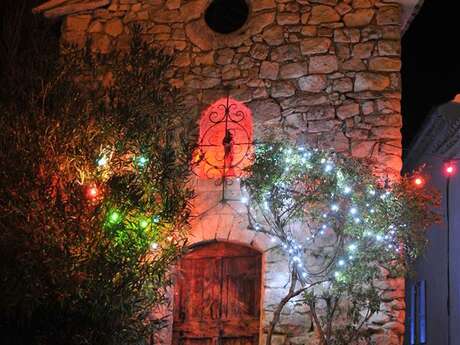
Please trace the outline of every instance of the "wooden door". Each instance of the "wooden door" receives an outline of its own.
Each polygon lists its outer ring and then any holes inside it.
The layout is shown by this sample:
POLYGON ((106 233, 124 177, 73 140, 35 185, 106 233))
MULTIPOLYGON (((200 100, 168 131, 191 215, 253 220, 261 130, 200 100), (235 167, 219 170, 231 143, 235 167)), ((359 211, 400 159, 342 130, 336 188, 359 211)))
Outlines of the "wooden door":
POLYGON ((259 332, 261 273, 261 257, 259 253, 250 248, 228 243, 219 242, 205 245, 195 249, 183 258, 179 265, 179 277, 175 287, 173 335, 173 345, 257 345, 259 332))

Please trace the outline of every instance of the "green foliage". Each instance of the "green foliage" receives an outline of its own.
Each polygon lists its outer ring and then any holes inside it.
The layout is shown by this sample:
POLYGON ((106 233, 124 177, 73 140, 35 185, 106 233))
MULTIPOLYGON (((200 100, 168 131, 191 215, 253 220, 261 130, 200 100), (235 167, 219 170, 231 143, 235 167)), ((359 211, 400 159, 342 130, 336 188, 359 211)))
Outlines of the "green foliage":
POLYGON ((0 325, 2 329, 2 343, 35 344, 113 344, 142 343, 162 325, 162 320, 155 319, 150 312, 165 300, 165 290, 169 284, 168 269, 181 252, 188 224, 189 206, 193 193, 188 187, 191 157, 195 141, 193 120, 188 117, 179 93, 170 87, 165 78, 171 58, 143 44, 136 28, 130 51, 106 56, 92 56, 86 51, 68 51, 47 76, 43 76, 29 95, 26 105, 1 103, 1 120, 0 158, 2 165, 0 180, 0 287, 3 292, 0 298, 0 325))
POLYGON ((248 177, 243 180, 243 187, 249 198, 248 208, 250 221, 253 228, 274 238, 285 251, 289 259, 291 270, 295 271, 304 291, 305 301, 309 306, 320 335, 320 344, 350 344, 365 336, 360 329, 380 308, 381 292, 375 286, 376 282, 384 278, 401 276, 408 271, 410 262, 421 253, 425 245, 425 229, 437 219, 434 210, 439 200, 435 192, 417 188, 409 177, 404 177, 397 181, 391 181, 374 176, 369 168, 370 162, 362 162, 333 152, 293 146, 285 143, 274 142, 257 147, 253 164, 249 169, 248 177))

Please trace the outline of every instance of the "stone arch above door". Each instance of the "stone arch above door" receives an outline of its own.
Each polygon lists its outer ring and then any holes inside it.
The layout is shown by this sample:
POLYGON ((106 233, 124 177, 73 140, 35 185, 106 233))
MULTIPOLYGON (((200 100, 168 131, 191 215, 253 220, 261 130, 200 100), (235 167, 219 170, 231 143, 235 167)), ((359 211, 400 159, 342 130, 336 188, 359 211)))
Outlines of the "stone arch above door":
POLYGON ((262 254, 253 248, 229 242, 210 241, 200 243, 192 247, 191 251, 182 258, 178 266, 177 280, 174 291, 173 340, 173 345, 219 345, 257 345, 259 342, 262 288, 262 254))

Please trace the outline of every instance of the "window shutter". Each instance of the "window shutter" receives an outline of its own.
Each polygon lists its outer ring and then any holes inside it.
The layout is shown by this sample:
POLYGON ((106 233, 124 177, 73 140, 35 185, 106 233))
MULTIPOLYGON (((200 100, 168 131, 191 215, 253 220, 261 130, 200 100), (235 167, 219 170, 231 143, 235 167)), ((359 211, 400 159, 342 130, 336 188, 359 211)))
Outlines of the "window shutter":
POLYGON ((418 282, 417 287, 417 310, 418 332, 418 344, 426 344, 426 282, 427 281, 423 280, 418 282))
POLYGON ((410 331, 409 337, 410 345, 415 345, 416 343, 416 285, 414 284, 410 286, 409 297, 409 319, 409 333, 410 331))

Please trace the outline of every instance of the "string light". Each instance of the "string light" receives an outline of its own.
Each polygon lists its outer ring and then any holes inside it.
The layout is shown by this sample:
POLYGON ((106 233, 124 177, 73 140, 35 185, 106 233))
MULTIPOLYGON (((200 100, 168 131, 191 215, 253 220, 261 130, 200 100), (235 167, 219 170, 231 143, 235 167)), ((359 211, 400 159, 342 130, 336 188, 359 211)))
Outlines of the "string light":
POLYGON ((96 200, 99 195, 99 191, 97 187, 98 186, 92 185, 86 188, 86 193, 85 193, 87 198, 91 200, 96 200))
POLYGON ((103 166, 107 165, 108 161, 108 158, 105 154, 103 155, 97 160, 97 164, 99 167, 103 167, 103 166))
POLYGON ((122 217, 121 213, 117 210, 111 210, 108 217, 108 221, 113 224, 117 224, 121 222, 122 218, 122 217))
POLYGON ((449 163, 446 163, 445 167, 445 171, 448 176, 450 176, 454 175, 455 171, 455 167, 453 163, 451 162, 447 162, 449 163))
MULTIPOLYGON (((279 233, 275 231, 271 234, 270 239, 273 243, 278 243, 288 257, 291 264, 303 278, 309 276, 309 272, 304 266, 308 262, 309 248, 315 240, 326 234, 327 229, 332 229, 331 233, 335 232, 334 227, 345 215, 352 221, 346 225, 354 229, 350 233, 351 243, 345 244, 346 258, 337 258, 336 265, 341 269, 331 273, 337 281, 346 281, 347 277, 348 267, 362 258, 364 253, 374 249, 398 255, 397 227, 393 225, 379 225, 380 220, 385 221, 389 218, 381 212, 399 196, 390 192, 391 185, 387 184, 381 186, 376 180, 375 184, 360 185, 358 176, 353 175, 345 169, 341 169, 336 161, 317 149, 307 151, 303 146, 296 149, 281 148, 282 155, 275 160, 275 164, 280 164, 278 171, 284 172, 275 182, 275 186, 282 191, 282 195, 266 191, 260 192, 257 185, 244 191, 241 202, 250 206, 248 211, 254 210, 254 216, 261 213, 265 220, 270 219, 270 212, 283 211, 295 205, 297 201, 295 194, 289 195, 288 191, 297 189, 297 183, 304 173, 308 175, 312 169, 319 176, 318 180, 331 184, 330 200, 329 209, 316 213, 314 217, 321 217, 319 228, 313 229, 306 227, 304 235, 298 241, 293 236, 302 236, 297 231, 297 224, 287 233, 279 233), (257 196, 256 207, 252 208, 252 191, 257 196), (330 174, 331 170, 335 170, 335 174, 330 174)), ((266 150, 260 150, 262 155, 269 155, 269 162, 273 165, 273 153, 266 150)), ((270 233, 270 229, 259 227, 256 222, 253 229, 259 232, 262 228, 265 233, 270 233)), ((265 170, 260 177, 268 179, 272 177, 265 170)), ((421 182, 414 180, 414 184, 422 186, 425 182, 420 175, 421 182)))
POLYGON ((136 162, 137 164, 140 168, 144 168, 147 164, 149 160, 148 159, 148 158, 144 156, 140 156, 136 158, 136 162))
POLYGON ((143 220, 142 218, 139 222, 139 226, 143 229, 147 228, 149 224, 148 220, 143 218, 143 220))

